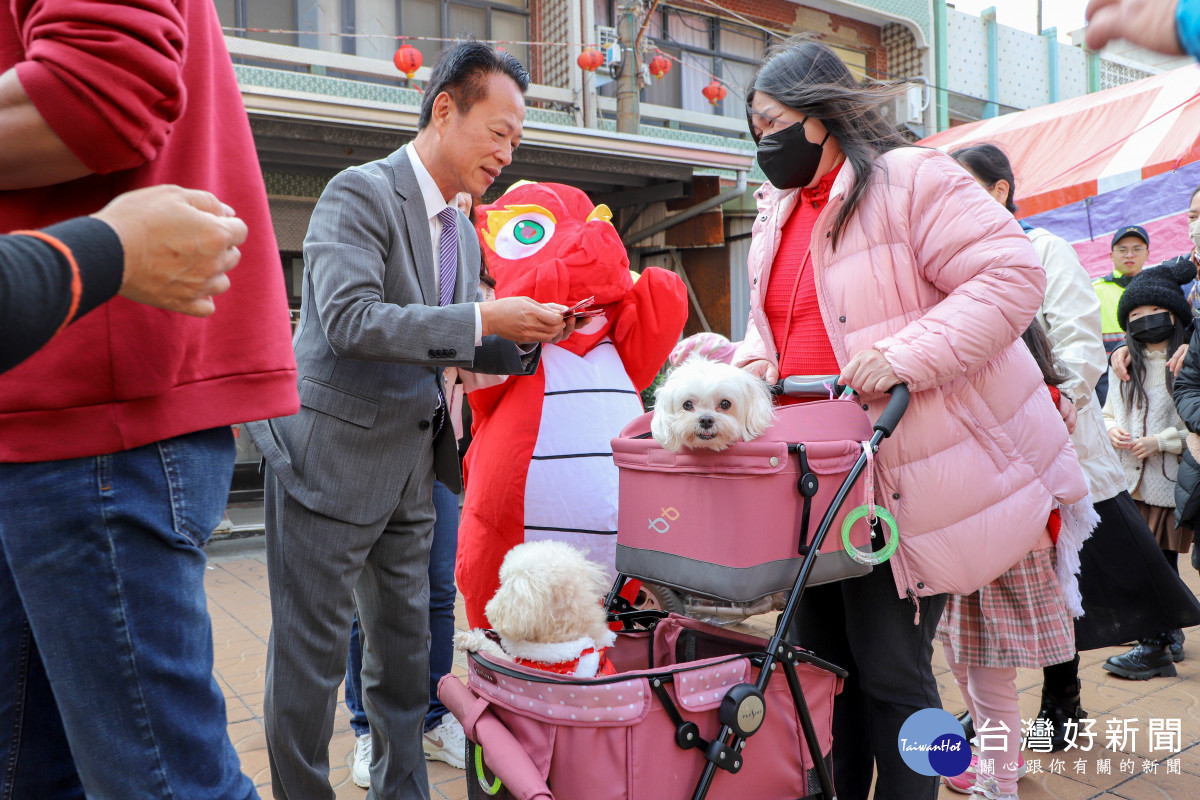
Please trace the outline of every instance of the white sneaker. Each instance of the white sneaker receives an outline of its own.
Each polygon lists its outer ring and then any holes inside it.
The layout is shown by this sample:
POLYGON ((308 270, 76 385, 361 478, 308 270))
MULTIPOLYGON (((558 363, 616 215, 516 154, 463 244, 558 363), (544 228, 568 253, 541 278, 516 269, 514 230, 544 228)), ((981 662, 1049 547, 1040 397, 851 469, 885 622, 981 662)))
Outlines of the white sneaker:
POLYGON ((978 777, 975 783, 970 790, 970 797, 976 800, 1019 800, 1017 793, 1000 793, 997 781, 993 778, 978 777))
POLYGON ((456 720, 452 714, 446 713, 442 718, 439 724, 423 736, 423 748, 426 759, 431 760, 440 760, 458 769, 465 769, 465 735, 460 723, 456 720))
POLYGON ((356 737, 356 740, 351 767, 351 775, 353 783, 359 787, 366 789, 370 787, 370 766, 372 755, 372 740, 370 732, 356 737))

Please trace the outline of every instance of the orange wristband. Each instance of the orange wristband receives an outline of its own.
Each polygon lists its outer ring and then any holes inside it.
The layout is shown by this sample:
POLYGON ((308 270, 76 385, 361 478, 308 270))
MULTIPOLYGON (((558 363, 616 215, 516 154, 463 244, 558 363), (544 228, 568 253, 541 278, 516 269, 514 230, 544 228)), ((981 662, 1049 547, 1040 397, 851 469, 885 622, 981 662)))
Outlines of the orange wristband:
POLYGON ((71 300, 67 315, 56 331, 55 336, 72 322, 78 310, 82 294, 82 280, 79 268, 75 258, 69 247, 55 237, 38 230, 19 230, 11 232, 15 235, 29 236, 40 240, 48 244, 58 251, 67 261, 72 272, 71 289, 71 300))

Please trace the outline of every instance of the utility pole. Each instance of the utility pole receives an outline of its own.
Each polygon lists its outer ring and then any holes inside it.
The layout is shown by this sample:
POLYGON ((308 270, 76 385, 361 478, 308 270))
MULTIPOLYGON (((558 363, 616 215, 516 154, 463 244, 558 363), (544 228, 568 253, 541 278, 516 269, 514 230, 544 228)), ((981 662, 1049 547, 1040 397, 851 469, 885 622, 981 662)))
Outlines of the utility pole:
POLYGON ((1042 0, 1037 0, 1037 4, 1036 9, 1037 17, 1036 21, 1037 25, 1037 31, 1039 36, 1043 33, 1042 12, 1042 0))
POLYGON ((640 65, 635 45, 641 17, 641 3, 637 0, 629 0, 628 4, 618 10, 618 37, 622 50, 621 72, 617 80, 617 132, 622 133, 637 134, 639 125, 638 92, 637 82, 640 65))
MULTIPOLYGON (((584 126, 591 129, 597 128, 597 98, 594 72, 585 72, 583 76, 582 89, 582 116, 584 126)), ((584 43, 593 42, 595 35, 594 3, 580 3, 580 8, 582 15, 582 24, 583 32, 582 39, 584 43)))

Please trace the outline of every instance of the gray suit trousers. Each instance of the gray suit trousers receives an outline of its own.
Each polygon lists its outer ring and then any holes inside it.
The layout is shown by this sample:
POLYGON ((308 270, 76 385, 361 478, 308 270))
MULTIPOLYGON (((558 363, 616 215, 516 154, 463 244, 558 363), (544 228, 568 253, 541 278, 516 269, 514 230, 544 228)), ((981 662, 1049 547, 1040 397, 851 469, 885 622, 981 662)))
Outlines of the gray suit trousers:
POLYGON ((289 496, 268 466, 266 480, 266 543, 273 624, 268 649, 264 716, 274 796, 279 800, 334 800, 329 778, 329 747, 334 721, 338 687, 343 678, 352 617, 357 606, 363 649, 362 678, 365 708, 371 724, 373 747, 369 800, 429 800, 429 788, 421 742, 424 718, 429 700, 428 558, 435 515, 432 499, 433 450, 426 445, 392 515, 370 525, 355 525, 312 512, 289 496))

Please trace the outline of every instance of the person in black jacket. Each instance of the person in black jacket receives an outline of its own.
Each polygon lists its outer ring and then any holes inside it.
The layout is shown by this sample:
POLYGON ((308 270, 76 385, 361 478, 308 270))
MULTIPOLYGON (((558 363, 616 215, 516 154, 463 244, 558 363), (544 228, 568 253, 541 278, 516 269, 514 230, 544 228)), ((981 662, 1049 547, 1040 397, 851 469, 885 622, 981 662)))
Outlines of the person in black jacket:
POLYGON ((70 220, 39 231, 20 231, 0 237, 0 374, 18 365, 52 339, 59 331, 116 295, 156 307, 204 318, 215 312, 213 297, 230 288, 227 273, 241 258, 237 248, 247 237, 246 225, 211 193, 161 185, 120 195, 94 215, 70 220))
MULTIPOLYGON (((1194 528, 1200 508, 1200 458, 1200 408, 1200 329, 1194 329, 1187 354, 1175 380, 1172 395, 1177 410, 1189 431, 1178 470, 1175 494, 1177 524, 1194 528)), ((1192 565, 1200 569, 1198 554, 1200 548, 1193 548, 1192 565)))

